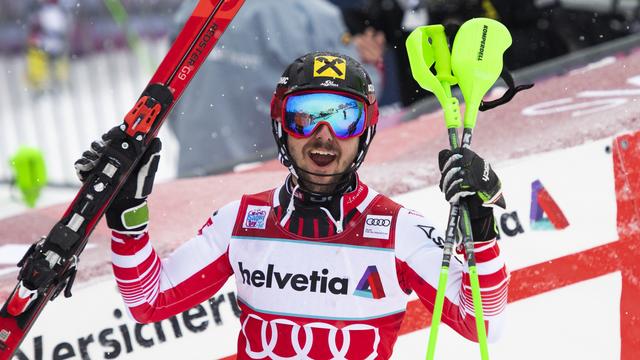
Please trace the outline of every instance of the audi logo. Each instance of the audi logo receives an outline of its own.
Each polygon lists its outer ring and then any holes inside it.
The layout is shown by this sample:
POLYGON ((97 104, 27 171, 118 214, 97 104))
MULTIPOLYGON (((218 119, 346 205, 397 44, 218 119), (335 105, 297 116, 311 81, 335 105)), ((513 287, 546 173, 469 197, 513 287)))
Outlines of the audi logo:
POLYGON ((386 227, 390 226, 391 222, 389 219, 371 218, 367 218, 366 220, 366 224, 368 225, 377 226, 381 226, 386 227))
MULTIPOLYGON (((315 342, 320 346, 328 348, 334 359, 345 359, 352 344, 351 333, 366 332, 373 333, 374 338, 371 344, 371 351, 365 360, 374 360, 378 355, 377 349, 380 343, 379 329, 368 324, 353 324, 340 328, 328 323, 318 322, 299 324, 291 320, 282 318, 266 320, 255 314, 248 314, 242 325, 241 331, 246 340, 245 351, 248 356, 253 359, 264 359, 264 358, 281 360, 288 359, 310 359, 309 354, 315 342), (292 357, 284 354, 277 354, 280 347, 275 345, 280 341, 280 337, 289 338, 292 347, 296 355, 292 357), (247 325, 251 320, 253 324, 251 334, 247 334, 247 325), (337 337, 337 332, 341 333, 342 340, 339 347, 337 337), (322 336, 315 333, 329 330, 327 335, 322 336), (282 330, 285 334, 290 331, 290 336, 280 334, 278 330, 282 330), (304 336, 299 336, 300 330, 304 331, 304 336), (316 341, 314 335, 319 335, 316 341), (252 348, 252 343, 256 348, 252 348)), ((354 344, 360 347, 364 344, 354 344)))

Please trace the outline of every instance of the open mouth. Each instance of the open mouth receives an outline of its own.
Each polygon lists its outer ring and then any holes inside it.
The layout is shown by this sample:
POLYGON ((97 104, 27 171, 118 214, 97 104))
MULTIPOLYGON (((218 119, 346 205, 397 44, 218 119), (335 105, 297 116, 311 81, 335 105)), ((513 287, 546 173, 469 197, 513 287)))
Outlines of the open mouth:
POLYGON ((310 158, 317 166, 322 167, 326 166, 333 162, 336 158, 336 154, 333 153, 328 151, 320 150, 313 150, 309 152, 309 156, 310 158))

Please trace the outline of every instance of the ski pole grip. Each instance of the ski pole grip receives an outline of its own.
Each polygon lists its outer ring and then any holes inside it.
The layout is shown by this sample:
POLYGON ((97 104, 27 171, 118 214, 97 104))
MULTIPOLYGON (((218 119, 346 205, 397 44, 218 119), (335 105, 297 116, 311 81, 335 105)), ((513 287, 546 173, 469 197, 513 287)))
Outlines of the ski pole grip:
POLYGON ((425 26, 425 33, 431 41, 431 43, 434 53, 436 75, 439 81, 448 83, 449 85, 453 85, 457 83, 457 79, 452 75, 451 64, 451 55, 446 35, 444 26, 440 24, 435 25, 425 26))

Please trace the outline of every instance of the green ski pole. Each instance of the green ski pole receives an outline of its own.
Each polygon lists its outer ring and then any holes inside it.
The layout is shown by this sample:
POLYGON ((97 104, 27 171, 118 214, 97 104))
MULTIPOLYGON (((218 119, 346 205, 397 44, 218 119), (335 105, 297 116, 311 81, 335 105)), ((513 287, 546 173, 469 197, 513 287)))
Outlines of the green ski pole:
MULTIPOLYGON (((503 67, 503 54, 511 44, 512 38, 507 28, 497 21, 484 18, 476 18, 468 21, 463 24, 456 35, 454 42, 451 61, 454 74, 459 78, 459 85, 466 103, 464 119, 463 146, 470 146, 473 130, 476 124, 478 111, 483 97, 498 79, 503 67)), ((463 200, 460 204, 461 209, 463 242, 468 264, 476 322, 478 340, 483 360, 489 359, 481 296, 473 243, 470 218, 466 202, 463 200)), ((478 193, 484 202, 489 199, 485 194, 478 193)))
MULTIPOLYGON (((470 146, 472 131, 475 126, 478 108, 484 95, 496 81, 502 69, 502 55, 511 42, 510 34, 504 26, 496 21, 488 19, 473 19, 462 25, 455 39, 453 54, 449 55, 449 49, 444 32, 444 28, 440 25, 428 26, 416 29, 407 40, 407 49, 414 77, 422 87, 434 93, 443 106, 451 149, 459 147, 457 129, 460 125, 459 111, 453 111, 454 103, 457 110, 457 99, 451 96, 450 85, 457 81, 461 88, 467 104, 464 120, 463 146, 470 146), (431 74, 430 67, 435 61, 437 76, 431 74), (479 29, 480 39, 473 33, 479 29), (492 40, 487 44, 489 32, 492 40), (451 68, 456 76, 451 76, 451 68), (476 54, 474 48, 480 49, 476 54)), ((474 252, 469 214, 465 202, 459 205, 451 205, 443 252, 443 257, 426 359, 430 360, 434 359, 438 331, 442 313, 450 263, 460 214, 462 215, 462 232, 469 269, 478 337, 482 360, 488 359, 488 352, 480 291, 474 252)))
MULTIPOLYGON (((461 126, 461 120, 458 99, 451 96, 451 84, 458 82, 451 74, 449 45, 448 47, 443 25, 434 25, 417 28, 409 36, 406 43, 413 75, 421 87, 434 93, 443 108, 445 121, 448 132, 450 145, 454 149, 458 147, 458 137, 457 128, 461 126), (438 75, 434 76, 430 69, 434 63, 438 75)), ((459 207, 453 204, 450 208, 449 222, 447 227, 443 251, 443 258, 440 272, 429 337, 426 360, 434 360, 435 350, 444 301, 444 297, 448 279, 449 267, 456 238, 456 225, 458 217, 459 207)))

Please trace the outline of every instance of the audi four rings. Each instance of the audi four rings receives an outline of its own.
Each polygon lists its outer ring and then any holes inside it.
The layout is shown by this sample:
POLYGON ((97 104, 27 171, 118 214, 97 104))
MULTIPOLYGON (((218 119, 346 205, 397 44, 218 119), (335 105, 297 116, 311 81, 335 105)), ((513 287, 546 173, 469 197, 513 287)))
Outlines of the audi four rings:
POLYGON ((314 329, 329 330, 328 343, 329 348, 334 359, 345 359, 351 344, 351 332, 367 331, 375 333, 375 338, 372 344, 372 351, 364 360, 374 360, 378 355, 377 350, 380 340, 379 329, 367 324, 352 324, 340 329, 328 323, 315 322, 301 325, 287 319, 280 319, 266 320, 255 314, 249 314, 242 325, 242 332, 246 341, 246 353, 253 359, 261 359, 266 358, 279 360, 288 359, 308 359, 314 342, 314 329), (297 355, 290 357, 275 354, 276 346, 278 339, 278 325, 287 326, 291 326, 291 343, 297 355), (251 319, 260 323, 260 333, 261 351, 256 351, 252 350, 249 336, 247 336, 246 329, 247 324, 251 319), (336 335, 340 330, 343 340, 339 349, 336 335), (301 327, 304 332, 304 341, 301 345, 299 334, 301 327), (271 338, 267 339, 267 327, 270 327, 271 338))
POLYGON ((367 225, 378 226, 390 226, 391 222, 389 219, 369 218, 366 219, 366 223, 367 225))

